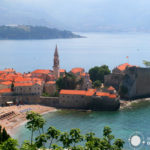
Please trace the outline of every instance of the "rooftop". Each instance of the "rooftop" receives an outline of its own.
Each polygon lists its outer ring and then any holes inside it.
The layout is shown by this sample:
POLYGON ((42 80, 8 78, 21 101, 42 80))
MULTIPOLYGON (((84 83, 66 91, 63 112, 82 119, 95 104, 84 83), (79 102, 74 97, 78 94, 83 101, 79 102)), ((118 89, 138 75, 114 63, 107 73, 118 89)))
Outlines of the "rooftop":
POLYGON ((45 69, 38 69, 34 71, 31 73, 36 73, 45 74, 49 74, 50 72, 50 70, 45 70, 47 69, 43 70, 45 69))
POLYGON ((14 83, 14 85, 15 87, 20 86, 33 86, 35 84, 32 82, 28 83, 14 83))
POLYGON ((54 81, 50 81, 46 82, 46 84, 56 84, 56 82, 54 81))
POLYGON ((11 89, 7 88, 8 89, 0 89, 0 93, 11 93, 12 92, 11 89))
POLYGON ((75 73, 79 73, 84 72, 84 68, 73 68, 71 71, 71 72, 77 74, 75 73))
POLYGON ((61 94, 74 95, 86 95, 86 91, 82 90, 61 90, 60 93, 61 94))
POLYGON ((120 71, 124 71, 127 67, 132 67, 134 66, 127 63, 123 63, 125 64, 122 64, 117 67, 120 71))
POLYGON ((59 69, 60 72, 66 72, 66 70, 64 69, 59 69))

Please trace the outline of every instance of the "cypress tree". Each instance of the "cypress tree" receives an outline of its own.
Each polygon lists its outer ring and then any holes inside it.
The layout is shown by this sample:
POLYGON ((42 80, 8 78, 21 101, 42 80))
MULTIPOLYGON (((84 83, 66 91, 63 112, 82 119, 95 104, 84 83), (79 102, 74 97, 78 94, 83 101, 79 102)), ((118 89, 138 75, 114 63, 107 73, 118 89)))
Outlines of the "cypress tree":
POLYGON ((9 133, 8 135, 5 129, 6 128, 3 128, 2 133, 2 142, 4 142, 10 138, 9 133))

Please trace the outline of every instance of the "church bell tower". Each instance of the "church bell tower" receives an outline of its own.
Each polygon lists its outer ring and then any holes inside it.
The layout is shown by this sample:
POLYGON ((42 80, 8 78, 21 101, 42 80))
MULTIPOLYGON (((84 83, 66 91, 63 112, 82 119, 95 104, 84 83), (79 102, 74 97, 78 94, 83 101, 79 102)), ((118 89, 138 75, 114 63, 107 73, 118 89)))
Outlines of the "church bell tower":
POLYGON ((58 53, 57 44, 56 46, 54 56, 54 62, 53 69, 54 75, 56 79, 56 80, 60 77, 59 66, 59 57, 58 53))

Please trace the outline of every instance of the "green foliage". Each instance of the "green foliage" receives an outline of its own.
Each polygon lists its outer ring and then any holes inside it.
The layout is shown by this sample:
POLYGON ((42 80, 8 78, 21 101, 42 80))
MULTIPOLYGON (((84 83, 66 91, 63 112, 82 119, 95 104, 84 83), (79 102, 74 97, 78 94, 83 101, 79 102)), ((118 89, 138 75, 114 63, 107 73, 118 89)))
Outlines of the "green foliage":
POLYGON ((123 85, 120 85, 119 89, 119 93, 120 97, 125 97, 125 96, 128 92, 128 88, 123 85))
POLYGON ((59 97, 59 92, 56 91, 54 94, 49 94, 45 92, 41 94, 43 95, 41 96, 48 97, 59 97))
MULTIPOLYGON (((62 132, 58 130, 54 127, 49 127, 46 133, 44 133, 43 128, 45 121, 42 116, 38 114, 33 112, 29 112, 26 117, 28 120, 26 127, 31 131, 31 142, 25 140, 20 149, 21 150, 36 150, 40 149, 42 150, 46 149, 46 144, 49 144, 49 149, 58 150, 68 149, 73 150, 122 150, 124 143, 124 141, 120 139, 115 139, 114 135, 112 135, 112 131, 110 127, 104 127, 103 133, 103 137, 101 138, 95 137, 95 133, 90 132, 85 135, 82 135, 79 128, 72 129, 68 132, 62 132), (33 134, 35 130, 40 131, 39 136, 35 138, 35 141, 33 141, 33 134), (79 145, 82 141, 83 142, 83 146, 79 145), (58 145, 59 144, 63 145, 62 146, 62 147, 58 145), (41 131, 42 129, 42 134, 41 135, 41 131)), ((19 150, 17 147, 18 145, 16 140, 10 138, 3 142, 0 146, 0 150, 19 150)))
POLYGON ((37 150, 38 148, 36 144, 34 143, 32 143, 32 146, 29 141, 24 141, 24 142, 21 147, 20 150, 37 150))
POLYGON ((28 112, 26 118, 28 120, 29 120, 26 125, 26 128, 30 130, 31 132, 31 144, 32 146, 33 139, 33 135, 36 130, 38 130, 40 135, 41 135, 41 129, 44 134, 44 132, 43 127, 45 123, 45 121, 40 114, 36 113, 31 111, 32 112, 28 112))
POLYGON ((12 82, 11 87, 11 91, 14 91, 14 82, 12 82))
POLYGON ((92 81, 93 82, 97 81, 97 80, 101 82, 102 83, 104 83, 104 76, 110 74, 111 71, 109 69, 107 65, 105 65, 98 67, 99 66, 94 67, 89 70, 90 78, 92 81))
POLYGON ((52 29, 47 27, 36 26, 38 27, 29 26, 25 26, 21 25, 23 26, 10 27, 12 26, 0 26, 0 39, 47 39, 64 38, 78 38, 81 36, 77 35, 76 35, 69 31, 61 31, 56 29, 52 29))
POLYGON ((56 81, 56 85, 59 91, 62 89, 75 89, 78 83, 76 77, 72 74, 67 73, 66 72, 65 77, 61 77, 56 81))
POLYGON ((150 61, 143 60, 143 63, 146 67, 150 67, 150 61))
POLYGON ((47 136, 50 141, 49 148, 51 148, 52 143, 54 139, 57 140, 58 140, 59 136, 60 136, 61 132, 54 127, 49 127, 47 131, 47 136))
POLYGON ((8 139, 0 145, 0 150, 18 150, 17 145, 18 147, 18 143, 17 140, 10 138, 8 139))
POLYGON ((99 80, 97 80, 93 82, 94 89, 95 88, 99 88, 101 85, 101 81, 99 80))
POLYGON ((45 92, 41 94, 43 95, 41 96, 46 97, 51 97, 51 95, 45 92))

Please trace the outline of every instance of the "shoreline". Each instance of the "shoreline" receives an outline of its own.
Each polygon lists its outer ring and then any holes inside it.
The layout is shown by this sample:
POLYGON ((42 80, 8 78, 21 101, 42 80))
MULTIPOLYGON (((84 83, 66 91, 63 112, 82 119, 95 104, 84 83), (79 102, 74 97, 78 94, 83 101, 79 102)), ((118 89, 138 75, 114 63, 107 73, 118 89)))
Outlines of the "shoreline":
POLYGON ((26 112, 31 111, 37 112, 38 113, 42 115, 52 112, 58 111, 57 110, 57 109, 53 107, 44 106, 40 105, 21 105, 19 106, 14 106, 4 107, 0 107, 0 114, 3 113, 11 112, 13 111, 15 115, 13 116, 11 116, 7 117, 0 122, 0 125, 5 128, 10 136, 12 136, 16 133, 15 131, 17 130, 14 130, 18 127, 23 125, 27 122, 26 117, 26 112))
MULTIPOLYGON (((36 112, 42 115, 52 112, 54 112, 58 110, 59 109, 57 109, 53 107, 44 106, 40 105, 22 105, 20 106, 14 106, 4 107, 0 107, 0 113, 5 110, 6 112, 9 111, 14 111, 16 115, 17 116, 10 118, 12 119, 8 118, 7 118, 1 121, 0 125, 5 128, 10 136, 13 136, 16 132, 17 127, 19 127, 23 125, 27 122, 26 117, 26 113, 27 111, 22 113, 22 112, 19 111, 30 109, 28 108, 32 109, 30 110, 36 112)), ((128 108, 132 108, 134 104, 136 104, 144 102, 150 102, 150 98, 144 98, 142 99, 137 99, 132 101, 120 100, 120 109, 119 109, 120 111, 125 109, 128 108)), ((92 110, 79 110, 73 109, 71 110, 79 111, 92 112, 92 110)))
POLYGON ((128 108, 133 108, 131 107, 135 104, 138 104, 144 102, 150 102, 150 98, 139 98, 141 99, 131 100, 133 101, 120 100, 120 109, 118 110, 122 110, 128 108))

